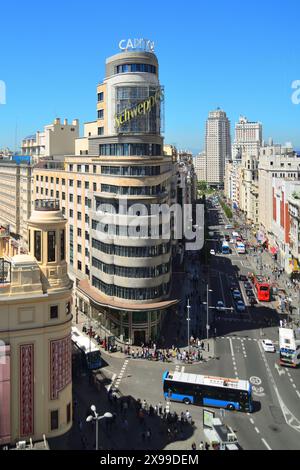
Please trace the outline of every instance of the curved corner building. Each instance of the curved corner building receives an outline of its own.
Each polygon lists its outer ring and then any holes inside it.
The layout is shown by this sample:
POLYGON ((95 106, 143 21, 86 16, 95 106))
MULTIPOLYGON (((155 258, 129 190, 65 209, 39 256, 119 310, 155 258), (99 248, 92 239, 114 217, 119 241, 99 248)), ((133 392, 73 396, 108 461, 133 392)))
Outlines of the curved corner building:
POLYGON ((86 154, 85 163, 91 157, 96 177, 92 192, 90 187, 91 208, 89 213, 90 235, 89 280, 84 279, 78 283, 79 310, 85 310, 82 304, 89 304, 93 318, 97 319, 103 327, 102 336, 113 335, 123 342, 138 345, 158 338, 160 324, 168 308, 176 303, 170 296, 172 269, 172 241, 162 237, 161 221, 156 228, 151 228, 151 204, 169 204, 172 173, 172 158, 163 155, 163 139, 161 132, 163 113, 163 90, 159 83, 159 65, 154 53, 134 50, 123 52, 106 59, 106 78, 98 87, 97 122, 86 124, 86 137, 79 140, 81 154, 86 154), (131 211, 139 217, 142 227, 136 230, 136 236, 128 235, 128 224, 132 223, 131 211), (125 202, 129 212, 124 210, 125 202))

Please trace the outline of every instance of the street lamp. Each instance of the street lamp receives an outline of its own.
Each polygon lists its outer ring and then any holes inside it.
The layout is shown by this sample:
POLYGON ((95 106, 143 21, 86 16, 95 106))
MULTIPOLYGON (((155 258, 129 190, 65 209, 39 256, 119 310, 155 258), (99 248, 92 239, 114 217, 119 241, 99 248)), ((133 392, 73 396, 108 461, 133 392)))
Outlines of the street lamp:
POLYGON ((190 301, 188 298, 187 309, 187 314, 188 330, 188 350, 190 355, 190 319, 191 321, 190 316, 190 311, 191 307, 190 305, 190 301))
POLYGON ((207 333, 207 341, 209 338, 209 327, 210 329, 209 320, 209 292, 213 292, 213 290, 209 289, 208 283, 207 285, 207 321, 206 325, 207 333))
POLYGON ((110 412, 106 412, 103 416, 98 415, 97 410, 96 412, 96 407, 97 406, 93 405, 91 406, 91 410, 94 414, 94 416, 91 415, 86 418, 86 422, 90 423, 88 422, 96 421, 96 451, 98 451, 98 424, 100 420, 105 419, 103 418, 109 419, 113 418, 113 416, 110 412))

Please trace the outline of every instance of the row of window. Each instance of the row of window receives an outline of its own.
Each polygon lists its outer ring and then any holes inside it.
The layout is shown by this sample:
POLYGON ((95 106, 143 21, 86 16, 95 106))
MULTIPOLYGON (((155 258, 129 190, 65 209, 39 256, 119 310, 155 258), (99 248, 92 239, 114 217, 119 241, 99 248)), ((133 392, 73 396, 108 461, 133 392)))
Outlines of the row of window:
MULTIPOLYGON (((75 165, 77 168, 77 172, 82 172, 84 170, 85 173, 90 173, 90 165, 75 165)), ((69 171, 72 172, 74 171, 74 166, 73 164, 69 164, 69 171)), ((96 174, 97 172, 97 165, 93 165, 93 173, 96 174)))
POLYGON ((138 186, 140 187, 132 186, 120 186, 105 184, 101 184, 101 192, 112 193, 120 195, 127 195, 131 196, 140 195, 150 196, 153 195, 158 195, 166 191, 166 189, 163 185, 151 186, 138 186))
POLYGON ((100 210, 104 213, 115 214, 126 215, 128 210, 132 208, 132 214, 137 216, 142 215, 146 216, 151 214, 151 205, 143 203, 144 204, 139 204, 134 201, 126 201, 124 204, 124 201, 115 201, 107 202, 106 200, 96 197, 96 211, 100 210))
MULTIPOLYGON (((46 176, 45 177, 45 182, 48 183, 50 179, 50 182, 52 184, 54 184, 54 177, 50 177, 46 176)), ((39 177, 39 175, 36 175, 36 181, 40 181, 38 180, 40 179, 41 183, 42 182, 44 181, 44 176, 42 175, 41 174, 40 178, 39 177)), ((62 185, 64 185, 66 184, 66 180, 64 179, 62 179, 62 185)), ((56 178, 56 184, 59 184, 60 182, 59 178, 56 178)))
POLYGON ((149 64, 135 63, 131 63, 133 64, 122 64, 117 66, 116 69, 116 74, 122 73, 135 72, 140 72, 151 73, 156 74, 156 66, 149 64))
POLYGON ((108 296, 116 297, 124 299, 133 300, 150 300, 154 299, 159 298, 168 294, 169 290, 170 284, 164 284, 160 286, 151 288, 127 288, 111 284, 107 284, 102 281, 96 277, 92 275, 92 285, 103 293, 108 296))
POLYGON ((92 241, 92 247, 97 250, 103 253, 123 257, 132 257, 136 258, 155 257, 163 255, 169 253, 171 245, 170 242, 159 245, 153 246, 134 247, 130 246, 123 246, 111 244, 107 244, 93 238, 92 241))
POLYGON ((92 263, 93 267, 106 274, 113 275, 121 277, 130 278, 137 278, 141 279, 154 278, 170 272, 170 263, 162 264, 157 266, 149 267, 125 267, 108 264, 102 262, 96 258, 92 257, 92 263))
POLYGON ((101 174, 104 175, 109 175, 132 176, 155 176, 160 175, 161 170, 160 166, 150 166, 145 167, 139 166, 126 167, 114 166, 102 166, 101 169, 101 174))
POLYGON ((165 234, 170 234, 170 224, 166 224, 163 226, 162 224, 158 225, 152 224, 148 226, 148 224, 144 226, 136 224, 132 225, 119 225, 107 224, 92 220, 92 229, 100 232, 108 234, 110 236, 133 237, 143 238, 156 237, 161 237, 165 234))
MULTIPOLYGON (((47 262, 56 262, 56 245, 57 247, 56 232, 54 231, 47 231, 47 262)), ((34 233, 34 255, 38 262, 42 262, 42 232, 35 230, 34 233)), ((59 258, 61 261, 65 260, 65 231, 61 229, 60 234, 60 251, 59 258)), ((29 251, 31 251, 31 232, 29 229, 29 251)))
MULTIPOLYGON (((74 213, 73 209, 70 209, 69 212, 69 216, 70 218, 74 218, 74 213)), ((82 216, 81 212, 77 212, 77 220, 80 221, 82 220, 82 216)), ((85 223, 89 224, 89 217, 86 213, 85 216, 85 223)), ((64 213, 65 216, 65 211, 63 211, 64 213)), ((64 207, 63 209, 65 209, 64 207)))
POLYGON ((98 113, 98 119, 104 119, 104 109, 99 109, 97 115, 98 113))
POLYGON ((157 144, 142 143, 136 144, 138 143, 126 143, 122 144, 99 144, 99 155, 102 156, 160 156, 162 153, 162 149, 161 145, 157 144))

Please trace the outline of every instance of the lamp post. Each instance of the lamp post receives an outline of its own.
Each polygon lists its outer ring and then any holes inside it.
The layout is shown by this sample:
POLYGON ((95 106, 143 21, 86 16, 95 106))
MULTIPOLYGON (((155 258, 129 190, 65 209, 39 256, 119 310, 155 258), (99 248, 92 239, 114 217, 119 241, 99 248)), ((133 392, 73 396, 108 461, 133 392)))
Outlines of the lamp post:
POLYGON ((209 292, 214 292, 210 289, 209 288, 208 283, 207 285, 207 321, 206 325, 207 333, 207 340, 209 340, 209 327, 210 329, 209 320, 209 292))
POLYGON ((96 451, 98 451, 98 424, 100 420, 105 419, 103 418, 109 419, 113 418, 112 414, 110 412, 106 412, 103 416, 98 415, 95 405, 91 405, 91 410, 94 414, 94 416, 91 415, 86 418, 86 422, 89 422, 96 421, 96 451))
POLYGON ((187 322, 188 330, 187 328, 188 334, 188 350, 190 355, 190 310, 191 308, 190 304, 190 300, 188 298, 187 309, 187 320, 188 324, 187 322))

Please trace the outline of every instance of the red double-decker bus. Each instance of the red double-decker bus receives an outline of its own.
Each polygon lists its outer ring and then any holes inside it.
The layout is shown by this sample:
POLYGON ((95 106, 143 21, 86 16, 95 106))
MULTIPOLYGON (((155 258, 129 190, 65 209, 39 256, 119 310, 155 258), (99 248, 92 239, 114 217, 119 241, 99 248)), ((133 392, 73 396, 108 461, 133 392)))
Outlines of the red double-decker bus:
POLYGON ((258 300, 264 302, 269 302, 271 299, 271 288, 269 283, 264 276, 256 275, 252 274, 252 281, 255 287, 257 294, 258 300))

